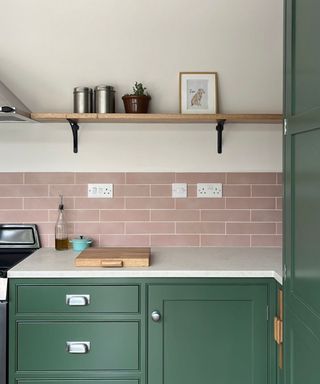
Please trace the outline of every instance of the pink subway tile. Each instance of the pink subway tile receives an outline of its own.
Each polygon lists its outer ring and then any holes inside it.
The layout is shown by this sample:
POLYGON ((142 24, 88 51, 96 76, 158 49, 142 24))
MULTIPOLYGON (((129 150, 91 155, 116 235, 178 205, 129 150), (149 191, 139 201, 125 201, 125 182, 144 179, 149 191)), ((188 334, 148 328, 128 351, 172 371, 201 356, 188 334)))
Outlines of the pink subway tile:
MULTIPOLYGON (((38 229, 41 236, 45 234, 54 234, 55 228, 55 223, 51 222, 42 222, 37 224, 38 229)), ((72 226, 73 228, 73 223, 72 226)))
POLYGON ((189 184, 188 186, 187 195, 189 198, 193 197, 197 197, 197 186, 194 184, 189 184))
POLYGON ((276 208, 281 210, 282 208, 283 210, 283 199, 282 197, 280 198, 276 198, 276 208))
POLYGON ((228 197, 250 197, 251 195, 251 186, 249 185, 240 185, 226 184, 224 185, 223 186, 223 196, 228 197))
POLYGON ((78 209, 120 209, 124 208, 124 198, 114 198, 110 199, 106 198, 76 198, 75 201, 75 208, 78 209))
POLYGON ((275 209, 275 198, 264 198, 260 197, 262 198, 226 198, 226 208, 229 209, 275 209))
POLYGON ((23 184, 23 173, 13 173, 7 172, 9 173, 3 172, 1 172, 0 175, 0 184, 23 184))
MULTIPOLYGON (((34 198, 32 197, 28 198, 24 198, 24 208, 27 209, 57 209, 58 211, 58 207, 60 202, 60 198, 58 196, 56 197, 48 197, 34 198)), ((74 208, 74 199, 72 198, 64 198, 64 205, 65 209, 70 209, 74 208)))
POLYGON ((201 246, 206 247, 249 247, 250 245, 250 236, 248 235, 201 235, 201 246))
POLYGON ((279 173, 277 173, 277 184, 283 184, 283 173, 281 172, 279 173))
POLYGON ((224 173, 216 173, 212 172, 208 173, 200 173, 196 172, 198 173, 176 173, 176 181, 177 183, 181 182, 190 183, 188 184, 205 183, 223 183, 223 185, 226 181, 226 174, 224 173))
POLYGON ((87 185, 68 185, 62 184, 60 185, 49 185, 49 196, 58 196, 62 194, 64 196, 74 197, 81 196, 87 196, 87 185))
POLYGON ((99 183, 125 184, 125 175, 124 173, 102 172, 85 172, 83 173, 76 173, 75 176, 75 183, 78 184, 99 183))
POLYGON ((275 234, 276 232, 276 227, 275 223, 227 223, 226 228, 226 233, 229 234, 275 234))
POLYGON ((149 185, 114 185, 114 196, 117 197, 135 197, 133 196, 140 197, 145 197, 150 196, 150 189, 149 185))
POLYGON ((25 173, 25 184, 74 184, 74 181, 75 177, 74 173, 68 172, 39 172, 35 173, 25 173))
POLYGON ((21 198, 0 198, 0 209, 22 209, 23 207, 23 199, 21 198))
POLYGON ((200 219, 200 211, 198 210, 184 210, 180 209, 182 210, 151 210, 151 220, 154 221, 199 221, 200 219))
POLYGON ((251 238, 251 246, 254 247, 281 247, 282 245, 282 236, 280 235, 252 235, 251 238))
POLYGON ((157 198, 153 197, 155 198, 127 198, 126 201, 126 208, 129 209, 167 209, 174 208, 174 200, 171 198, 157 198))
POLYGON ((281 223, 277 223, 276 225, 277 229, 276 232, 277 234, 281 234, 282 236, 283 232, 283 224, 281 223))
POLYGON ((97 210, 66 210, 66 216, 68 221, 95 221, 99 220, 99 211, 97 210))
POLYGON ((52 234, 50 237, 50 241, 49 239, 49 235, 41 235, 40 242, 41 240, 41 247, 54 247, 54 237, 52 234))
POLYGON ((142 173, 144 172, 140 172, 138 173, 126 173, 126 183, 129 184, 170 184, 175 182, 175 174, 166 172, 165 173, 159 172, 150 172, 142 173))
POLYGON ((174 223, 160 222, 144 222, 146 223, 140 222, 128 222, 130 223, 126 223, 126 233, 129 234, 149 234, 160 233, 158 234, 174 233, 175 229, 175 227, 174 223))
POLYGON ((37 197, 48 196, 48 186, 46 185, 0 185, 0 197, 37 197))
POLYGON ((223 198, 216 199, 214 198, 182 198, 176 200, 176 208, 179 209, 220 209, 225 208, 225 199, 223 198))
POLYGON ((176 224, 176 233, 182 233, 199 234, 203 233, 220 234, 225 234, 225 224, 222 222, 189 222, 179 222, 177 223, 176 224))
POLYGON ((93 235, 96 234, 124 234, 124 232, 125 224, 120 222, 108 223, 103 222, 103 223, 99 222, 95 222, 97 223, 76 223, 74 224, 75 228, 75 233, 80 234, 78 235, 87 234, 93 235))
POLYGON ((48 211, 46 210, 0 210, 0 222, 13 223, 28 223, 47 222, 48 220, 48 211))
POLYGON ((252 196, 255 197, 281 197, 282 195, 282 185, 253 185, 252 188, 252 196))
MULTIPOLYGON (((95 221, 93 222, 99 221, 99 210, 65 210, 66 218, 67 221, 71 222, 76 221, 74 222, 81 221, 95 221)), ((57 217, 57 212, 53 210, 49 210, 49 221, 56 221, 57 217)))
POLYGON ((109 247, 122 246, 126 247, 127 246, 135 247, 148 246, 150 245, 149 240, 149 235, 100 235, 100 246, 109 247))
POLYGON ((154 246, 165 246, 163 247, 170 246, 193 246, 198 247, 200 244, 200 239, 199 235, 151 235, 151 245, 154 246))
POLYGON ((100 210, 100 220, 103 221, 124 221, 122 222, 131 221, 148 221, 150 215, 149 210, 100 210))
POLYGON ((282 211, 280 210, 252 210, 251 213, 251 221, 256 222, 281 222, 282 220, 282 211))
POLYGON ((224 209, 222 210, 205 210, 201 211, 201 220, 204 221, 225 221, 229 222, 246 221, 250 221, 250 210, 230 210, 224 209))
POLYGON ((171 197, 172 195, 172 184, 168 184, 166 185, 151 185, 151 196, 164 197, 171 197))
MULTIPOLYGON (((37 224, 39 230, 40 236, 40 238, 43 234, 47 235, 48 234, 53 235, 55 232, 55 222, 41 222, 37 224)), ((67 227, 68 235, 70 236, 74 234, 74 224, 69 222, 68 224, 67 222, 67 227)))
POLYGON ((259 172, 261 173, 227 173, 227 184, 276 184, 277 180, 276 173, 265 173, 259 172))

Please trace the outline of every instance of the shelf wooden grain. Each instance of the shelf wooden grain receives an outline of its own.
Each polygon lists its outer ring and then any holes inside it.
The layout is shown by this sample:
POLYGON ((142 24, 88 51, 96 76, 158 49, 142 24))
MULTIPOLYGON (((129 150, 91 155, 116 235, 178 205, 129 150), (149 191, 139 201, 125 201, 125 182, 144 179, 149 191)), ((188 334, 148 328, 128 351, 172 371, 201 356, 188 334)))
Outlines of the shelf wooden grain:
POLYGON ((278 124, 282 123, 283 117, 281 114, 131 114, 119 113, 105 114, 87 113, 83 114, 71 113, 32 113, 31 118, 36 121, 41 122, 64 122, 69 119, 79 123, 145 123, 173 123, 177 124, 188 123, 215 123, 219 120, 225 120, 229 123, 261 123, 278 124))

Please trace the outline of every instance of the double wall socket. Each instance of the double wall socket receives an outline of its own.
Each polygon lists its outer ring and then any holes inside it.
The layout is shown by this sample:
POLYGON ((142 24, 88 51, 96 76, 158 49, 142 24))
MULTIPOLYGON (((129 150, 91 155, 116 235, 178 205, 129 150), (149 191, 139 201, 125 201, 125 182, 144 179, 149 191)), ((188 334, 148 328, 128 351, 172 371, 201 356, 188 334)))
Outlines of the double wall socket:
POLYGON ((93 198, 113 198, 113 184, 88 184, 88 197, 93 198))
POLYGON ((222 198, 222 184, 220 183, 198 183, 197 186, 197 197, 200 198, 222 198))

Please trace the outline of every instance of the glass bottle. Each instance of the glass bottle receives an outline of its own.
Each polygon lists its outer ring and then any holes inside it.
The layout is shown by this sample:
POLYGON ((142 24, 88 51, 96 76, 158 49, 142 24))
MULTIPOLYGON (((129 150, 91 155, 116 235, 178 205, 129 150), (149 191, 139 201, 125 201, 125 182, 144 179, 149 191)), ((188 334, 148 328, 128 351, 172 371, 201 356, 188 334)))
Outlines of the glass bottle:
POLYGON ((65 219, 64 206, 63 201, 63 197, 64 196, 60 195, 60 199, 59 210, 57 221, 55 227, 55 249, 58 250, 67 250, 69 245, 68 238, 67 227, 67 223, 65 219))

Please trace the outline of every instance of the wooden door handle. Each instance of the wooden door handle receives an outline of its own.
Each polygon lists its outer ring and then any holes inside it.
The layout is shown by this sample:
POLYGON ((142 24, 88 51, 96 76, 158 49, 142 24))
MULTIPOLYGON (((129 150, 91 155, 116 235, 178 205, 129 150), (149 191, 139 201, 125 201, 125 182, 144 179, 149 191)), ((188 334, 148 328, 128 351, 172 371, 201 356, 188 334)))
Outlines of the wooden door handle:
POLYGON ((121 260, 109 260, 107 259, 103 260, 102 258, 101 263, 101 267, 111 268, 114 267, 123 267, 123 261, 121 260))

